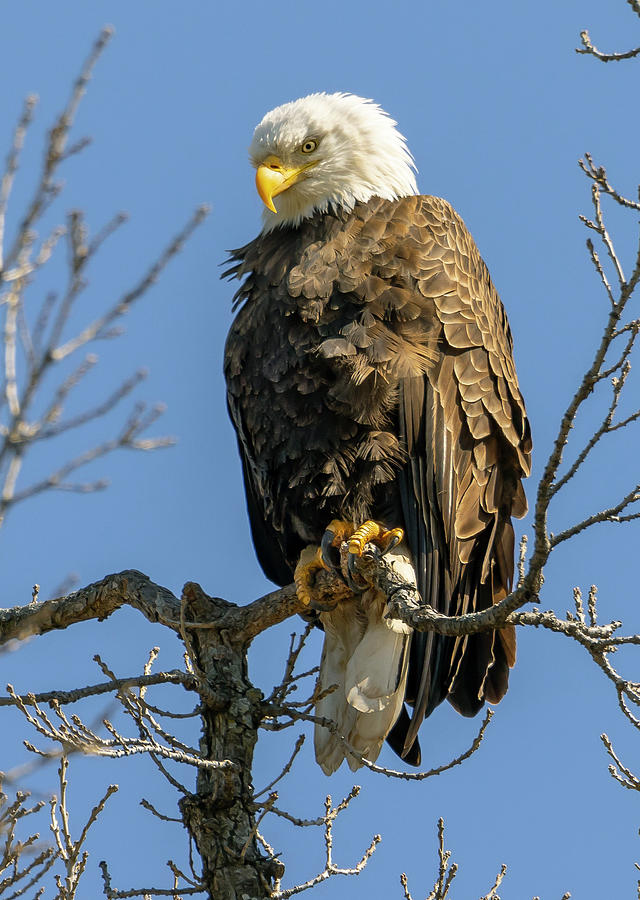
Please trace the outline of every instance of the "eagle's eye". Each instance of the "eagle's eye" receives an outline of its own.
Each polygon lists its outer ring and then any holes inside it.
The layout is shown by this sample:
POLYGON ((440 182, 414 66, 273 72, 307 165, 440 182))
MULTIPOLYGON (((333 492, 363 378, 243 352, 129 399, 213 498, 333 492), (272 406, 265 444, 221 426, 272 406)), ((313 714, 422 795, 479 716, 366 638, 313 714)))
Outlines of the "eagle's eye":
POLYGON ((313 139, 307 139, 300 147, 301 152, 307 154, 314 152, 317 148, 318 144, 318 141, 313 139))

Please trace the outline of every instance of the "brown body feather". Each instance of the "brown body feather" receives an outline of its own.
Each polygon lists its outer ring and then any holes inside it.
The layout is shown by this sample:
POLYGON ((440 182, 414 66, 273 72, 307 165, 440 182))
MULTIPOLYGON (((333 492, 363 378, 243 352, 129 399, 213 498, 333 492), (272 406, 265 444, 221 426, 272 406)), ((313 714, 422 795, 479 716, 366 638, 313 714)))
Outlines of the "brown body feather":
MULTIPOLYGON (((521 480, 530 470, 531 438, 512 356, 512 339, 504 310, 469 231, 448 203, 436 197, 410 196, 393 202, 375 198, 347 213, 317 214, 297 227, 275 229, 233 253, 230 274, 244 280, 235 298, 240 308, 228 337, 225 360, 229 409, 238 434, 254 542, 264 572, 278 584, 289 582, 302 547, 319 542, 330 519, 377 519, 405 529, 421 595, 432 606, 450 615, 483 609, 505 596, 513 584, 513 517, 527 512, 521 480)), ((486 700, 497 702, 507 690, 508 669, 515 661, 515 635, 509 630, 456 639, 430 634, 413 634, 406 700, 413 708, 411 720, 403 713, 388 739, 393 748, 409 757, 421 721, 446 697, 464 715, 474 715, 486 700)))

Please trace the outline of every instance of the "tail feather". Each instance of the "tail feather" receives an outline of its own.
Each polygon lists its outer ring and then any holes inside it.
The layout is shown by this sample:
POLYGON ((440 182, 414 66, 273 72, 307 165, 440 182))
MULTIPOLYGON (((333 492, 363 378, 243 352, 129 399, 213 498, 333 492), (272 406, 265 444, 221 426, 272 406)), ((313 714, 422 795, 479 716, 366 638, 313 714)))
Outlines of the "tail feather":
MULTIPOLYGON (((327 775, 338 769, 344 757, 353 771, 362 764, 348 752, 349 746, 372 762, 376 759, 385 740, 402 711, 408 667, 411 629, 397 620, 385 619, 386 599, 383 594, 372 589, 339 604, 335 610, 320 614, 325 633, 319 680, 320 691, 325 691, 332 685, 337 685, 336 689, 325 696, 316 704, 316 714, 334 723, 334 730, 317 723, 314 740, 316 759, 327 775)), ((402 574, 409 579, 414 579, 413 570, 404 556, 396 552, 392 561, 395 568, 402 567, 402 574)))

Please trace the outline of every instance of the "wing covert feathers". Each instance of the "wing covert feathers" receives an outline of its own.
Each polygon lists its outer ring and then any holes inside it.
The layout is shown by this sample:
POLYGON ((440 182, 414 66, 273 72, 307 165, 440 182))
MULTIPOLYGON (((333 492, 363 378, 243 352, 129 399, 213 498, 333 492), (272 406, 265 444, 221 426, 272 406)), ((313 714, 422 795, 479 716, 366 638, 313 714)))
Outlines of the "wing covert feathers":
MULTIPOLYGON (((431 247, 425 242, 425 258, 416 284, 419 292, 433 300, 436 318, 441 322, 439 363, 417 384, 414 378, 401 384, 400 431, 404 433, 410 462, 399 478, 404 479, 403 509, 412 526, 409 541, 412 547, 422 538, 425 563, 416 567, 421 597, 449 616, 485 609, 508 594, 513 582, 514 540, 511 516, 523 517, 527 508, 520 480, 530 472, 531 436, 512 358, 512 339, 504 310, 473 241, 460 219, 449 208, 446 233, 434 227, 431 247)), ((486 700, 498 703, 508 687, 508 669, 515 663, 515 630, 506 630, 455 639, 425 636, 413 660, 410 682, 414 711, 404 744, 405 751, 411 747, 421 721, 445 695, 463 715, 474 715, 486 700)))
MULTIPOLYGON (((522 517, 528 510, 521 482, 530 472, 531 436, 512 356, 512 339, 506 315, 484 263, 464 223, 444 199, 412 196, 393 202, 374 198, 349 212, 319 213, 296 228, 275 229, 234 253, 230 274, 244 280, 234 299, 240 308, 227 341, 225 364, 231 414, 238 432, 255 542, 266 573, 282 581, 293 568, 304 545, 318 542, 330 519, 379 519, 404 528, 422 600, 451 616, 489 607, 511 591, 514 563, 512 517, 522 517)), ((432 634, 398 635, 381 622, 378 600, 364 609, 356 603, 328 618, 322 677, 342 686, 318 704, 370 759, 385 738, 411 762, 420 756, 414 741, 421 722, 445 697, 464 715, 474 715, 486 701, 498 702, 507 689, 509 667, 516 661, 513 629, 454 639, 432 634), (405 672, 394 689, 398 668, 405 672), (413 709, 410 719, 401 698, 413 709)), ((330 772, 345 755, 328 731, 316 736, 318 759, 330 772)))

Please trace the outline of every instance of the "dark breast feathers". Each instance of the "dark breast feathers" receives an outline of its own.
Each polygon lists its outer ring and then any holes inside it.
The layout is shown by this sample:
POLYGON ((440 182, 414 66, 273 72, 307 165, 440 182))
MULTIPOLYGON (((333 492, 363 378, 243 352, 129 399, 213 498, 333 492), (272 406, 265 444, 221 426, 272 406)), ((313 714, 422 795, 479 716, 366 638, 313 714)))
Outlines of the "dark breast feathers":
MULTIPOLYGON (((234 299, 241 306, 228 337, 225 359, 229 409, 238 435, 253 536, 260 563, 269 578, 279 584, 289 583, 300 552, 308 543, 317 543, 333 517, 361 522, 370 517, 405 529, 422 598, 449 615, 487 608, 511 590, 514 552, 511 517, 525 515, 527 505, 520 480, 530 472, 531 437, 512 357, 512 341, 506 315, 473 239, 449 203, 434 197, 412 196, 391 202, 375 198, 348 213, 316 215, 298 227, 273 230, 233 253, 231 274, 244 280, 234 299)), ((508 668, 515 660, 515 635, 509 630, 458 639, 414 633, 406 699, 414 708, 411 726, 404 724, 399 749, 410 747, 422 719, 446 696, 462 714, 474 715, 486 699, 497 703, 507 689, 508 668)))

